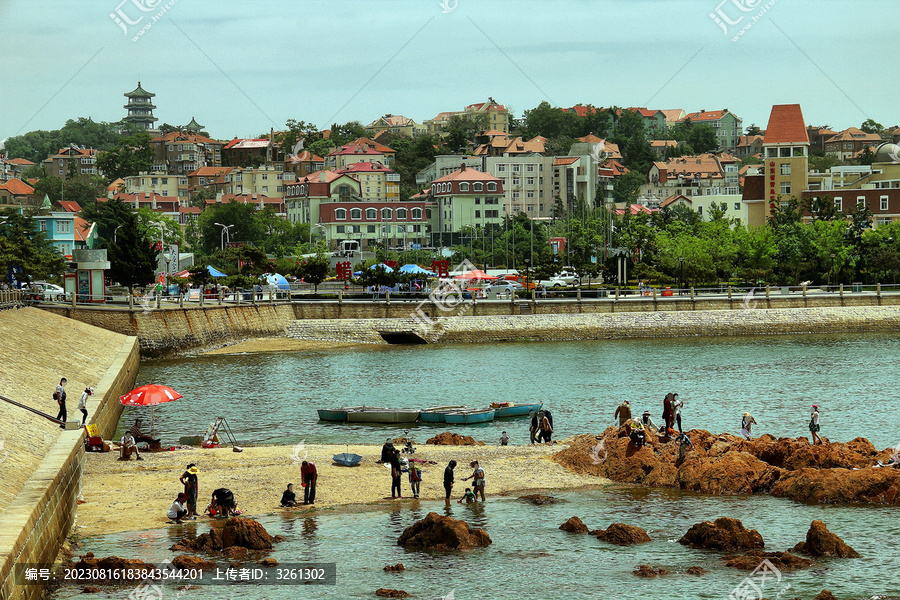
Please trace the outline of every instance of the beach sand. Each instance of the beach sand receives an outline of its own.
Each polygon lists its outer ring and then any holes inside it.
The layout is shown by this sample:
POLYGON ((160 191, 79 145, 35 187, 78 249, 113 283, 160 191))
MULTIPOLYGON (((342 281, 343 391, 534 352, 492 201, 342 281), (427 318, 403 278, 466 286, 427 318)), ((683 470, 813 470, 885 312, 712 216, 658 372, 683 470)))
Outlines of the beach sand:
POLYGON ((237 354, 271 352, 310 351, 358 346, 358 343, 352 343, 332 341, 304 340, 282 337, 269 337, 245 340, 201 353, 205 355, 237 354))
MULTIPOLYGON (((363 456, 359 467, 343 467, 333 464, 332 456, 347 451, 344 445, 303 444, 295 446, 246 447, 240 454, 230 448, 181 450, 143 454, 144 461, 118 461, 118 452, 86 453, 83 486, 83 503, 77 507, 77 535, 94 535, 159 528, 167 525, 166 511, 183 487, 178 480, 188 463, 196 463, 199 470, 198 511, 203 511, 214 489, 224 487, 232 490, 246 517, 282 511, 304 511, 355 505, 395 505, 402 501, 390 499, 391 478, 389 469, 376 461, 381 455, 381 445, 350 445, 349 452, 363 456), (299 464, 305 459, 315 462, 319 473, 315 507, 280 508, 280 499, 287 483, 292 482, 298 499, 303 500, 299 464)), ((551 460, 551 456, 563 448, 563 442, 550 445, 520 446, 418 446, 414 457, 438 462, 423 466, 420 500, 424 506, 443 507, 443 471, 450 459, 457 460, 453 501, 460 497, 472 480, 463 483, 462 478, 471 475, 470 461, 478 459, 486 472, 486 493, 488 497, 532 490, 557 490, 607 484, 610 480, 573 473, 551 460)), ((403 504, 413 503, 408 476, 404 473, 402 480, 403 504)), ((209 517, 199 516, 198 523, 209 517)))

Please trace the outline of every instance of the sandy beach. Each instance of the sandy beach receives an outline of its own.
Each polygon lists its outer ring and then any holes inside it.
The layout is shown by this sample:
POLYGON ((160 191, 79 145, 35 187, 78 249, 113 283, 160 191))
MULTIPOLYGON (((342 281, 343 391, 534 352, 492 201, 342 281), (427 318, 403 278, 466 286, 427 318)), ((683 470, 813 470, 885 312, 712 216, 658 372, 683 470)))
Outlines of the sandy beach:
POLYGON ((241 354, 249 353, 311 351, 360 346, 358 343, 312 340, 303 340, 284 337, 267 337, 250 339, 202 352, 203 355, 241 354))
MULTIPOLYGON (((83 489, 83 503, 78 506, 76 534, 93 535, 167 527, 166 510, 182 487, 178 479, 188 463, 196 463, 199 470, 199 511, 205 507, 214 489, 224 487, 231 489, 245 515, 253 516, 281 511, 301 512, 357 505, 396 504, 402 501, 390 499, 390 472, 379 462, 381 445, 350 445, 348 451, 363 456, 360 466, 349 468, 335 465, 331 456, 347 451, 346 445, 310 445, 247 447, 238 454, 230 448, 181 450, 145 454, 143 461, 118 462, 118 452, 86 453, 83 489), (319 474, 315 507, 280 508, 280 497, 288 482, 294 483, 295 491, 302 500, 303 489, 300 485, 300 463, 305 459, 316 463, 319 474)), ((478 459, 486 472, 487 502, 493 496, 529 490, 558 490, 610 483, 606 479, 571 472, 551 460, 551 456, 562 449, 566 441, 547 446, 419 446, 413 457, 438 463, 424 465, 420 501, 407 497, 410 487, 405 473, 403 479, 404 505, 416 502, 437 508, 443 504, 442 472, 451 458, 457 461, 454 498, 461 496, 467 484, 462 478, 471 475, 470 461, 478 459)), ((207 517, 200 516, 197 521, 207 521, 207 517)))

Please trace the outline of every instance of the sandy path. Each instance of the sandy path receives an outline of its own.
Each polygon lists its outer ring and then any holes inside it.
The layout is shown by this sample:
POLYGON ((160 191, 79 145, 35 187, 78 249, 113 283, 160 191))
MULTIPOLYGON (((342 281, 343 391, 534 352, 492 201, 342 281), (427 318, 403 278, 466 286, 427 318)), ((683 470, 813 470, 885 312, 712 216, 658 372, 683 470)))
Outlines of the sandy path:
MULTIPOLYGON (((118 453, 86 453, 83 492, 84 503, 78 506, 76 532, 83 536, 155 528, 168 524, 164 513, 182 487, 178 479, 189 462, 198 463, 200 488, 198 509, 202 511, 215 488, 226 487, 233 491, 241 509, 249 516, 284 510, 304 511, 309 508, 280 509, 281 494, 288 482, 294 483, 295 491, 301 499, 303 490, 300 485, 300 462, 305 458, 314 462, 319 470, 316 508, 378 503, 391 504, 389 470, 375 460, 380 459, 381 445, 351 445, 348 451, 362 455, 361 466, 351 468, 336 466, 330 457, 346 450, 344 445, 300 445, 296 446, 248 447, 240 454, 228 448, 205 450, 201 449, 144 454, 145 461, 117 462, 118 453)), ((437 465, 425 465, 420 498, 424 505, 440 506, 443 498, 443 470, 451 458, 457 461, 454 497, 461 496, 467 483, 459 480, 471 474, 470 461, 477 458, 486 471, 488 502, 491 495, 534 489, 556 490, 608 483, 606 479, 571 473, 549 458, 561 449, 560 444, 549 446, 419 446, 414 457, 437 461, 437 465)), ((409 502, 409 481, 404 473, 403 482, 404 502, 409 502)))
POLYGON ((282 337, 270 337, 250 339, 203 352, 201 354, 208 355, 234 354, 253 353, 320 350, 358 346, 360 344, 343 342, 327 341, 304 340, 282 337))

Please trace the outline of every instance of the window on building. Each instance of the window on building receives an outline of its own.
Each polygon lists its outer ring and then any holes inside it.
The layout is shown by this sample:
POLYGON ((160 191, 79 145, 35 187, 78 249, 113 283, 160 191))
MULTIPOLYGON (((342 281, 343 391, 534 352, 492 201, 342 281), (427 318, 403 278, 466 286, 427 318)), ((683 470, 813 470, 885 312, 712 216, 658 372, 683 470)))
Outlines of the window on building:
POLYGON ((477 205, 481 203, 481 199, 480 197, 476 197, 474 200, 474 203, 477 205))
POLYGON ((468 192, 469 190, 469 183, 465 182, 461 182, 459 185, 460 192, 468 192))
POLYGON ((740 211, 741 203, 739 202, 735 202, 734 205, 734 210, 736 211, 740 211))
POLYGON ((780 174, 783 176, 789 176, 791 173, 791 164, 789 163, 782 163, 780 166, 780 174))
POLYGON ((513 191, 512 194, 512 198, 514 199, 518 199, 520 196, 520 192, 518 191, 513 191))
POLYGON ((530 164, 526 165, 526 171, 529 172, 534 172, 535 168, 535 165, 533 164, 530 164))
POLYGON ((57 221, 57 233, 71 233, 71 221, 57 221))
POLYGON ((834 202, 835 208, 839 211, 843 210, 842 209, 842 197, 838 197, 840 196, 834 198, 834 202))
POLYGON ((505 172, 506 170, 506 165, 504 164, 498 164, 497 167, 497 172, 505 172))
POLYGON ((481 214, 481 211, 479 210, 475 210, 475 215, 474 213, 475 218, 480 218, 481 214))
POLYGON ((703 206, 701 205, 697 207, 697 211, 699 215, 702 215, 703 213, 703 206))
POLYGON ((411 211, 411 218, 414 220, 421 220, 422 218, 422 209, 420 208, 413 208, 411 211))
POLYGON ((389 208, 382 208, 381 211, 381 218, 384 220, 388 220, 392 219, 393 210, 389 208))
POLYGON ((790 182, 781 182, 780 187, 780 193, 783 194, 787 194, 791 193, 791 186, 790 182))
POLYGON ((885 211, 889 210, 889 197, 887 196, 881 196, 880 199, 880 210, 885 211))
POLYGON ((349 185, 340 185, 338 189, 340 201, 349 201, 351 197, 351 189, 349 185))
POLYGON ((403 208, 401 208, 396 210, 396 216, 397 220, 406 220, 407 218, 407 210, 403 208))
POLYGON ((432 219, 432 209, 428 208, 426 209, 425 210, 425 218, 428 220, 432 219))
POLYGON ((483 190, 483 184, 480 182, 475 182, 473 186, 473 191, 478 192, 482 192, 483 190))
POLYGON ((878 226, 887 225, 891 223, 892 219, 891 217, 877 217, 876 224, 878 226))
MULTIPOLYGON (((346 211, 347 213, 346 209, 341 208, 335 210, 335 219, 338 220, 346 220, 347 216, 346 211)), ((344 228, 340 225, 340 229, 344 228)), ((344 231, 340 231, 338 232, 342 232, 344 231)))
POLYGON ((377 210, 373 208, 368 208, 370 209, 366 209, 366 219, 369 220, 373 220, 377 219, 377 210))
POLYGON ((362 216, 362 210, 358 208, 354 208, 350 210, 350 216, 351 220, 361 220, 362 216))
POLYGON ((367 225, 367 233, 375 233, 376 231, 376 226, 374 225, 367 225))
POLYGON ((498 218, 499 214, 498 215, 499 211, 497 210, 486 210, 485 213, 485 218, 498 218))
POLYGON ((496 191, 497 189, 497 185, 495 182, 491 182, 487 184, 487 191, 496 191))
POLYGON ((535 192, 532 190, 528 190, 526 193, 526 197, 529 198, 534 198, 535 196, 535 192))

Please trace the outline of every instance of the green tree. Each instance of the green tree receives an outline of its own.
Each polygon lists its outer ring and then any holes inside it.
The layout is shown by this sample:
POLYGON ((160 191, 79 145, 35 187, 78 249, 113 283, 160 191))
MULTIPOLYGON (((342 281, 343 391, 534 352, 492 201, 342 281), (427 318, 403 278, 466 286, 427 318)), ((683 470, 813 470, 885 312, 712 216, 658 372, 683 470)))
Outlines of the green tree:
POLYGON ((212 205, 204 210, 201 214, 198 221, 202 242, 201 247, 205 254, 213 254, 220 248, 222 237, 222 228, 215 223, 227 226, 231 225, 228 236, 233 242, 246 242, 257 244, 262 242, 266 234, 264 225, 258 217, 255 205, 233 201, 226 203, 212 205))
POLYGON ((18 266, 22 268, 22 275, 29 281, 52 278, 61 274, 65 269, 65 260, 39 229, 33 218, 28 215, 19 214, 16 209, 7 209, 0 212, 0 240, 0 278, 5 281, 10 266, 18 266))
POLYGON ((297 121, 293 119, 288 119, 284 130, 275 136, 275 141, 280 147, 282 153, 286 156, 292 154, 297 146, 298 142, 303 141, 303 148, 306 149, 312 142, 322 139, 318 129, 314 124, 303 121, 297 121))
POLYGON ((310 257, 304 260, 300 266, 299 273, 306 283, 314 284, 314 292, 317 293, 318 285, 324 281, 330 274, 330 264, 328 259, 324 252, 319 250, 314 257, 310 257))
POLYGON ((687 142, 696 153, 706 153, 715 151, 719 146, 715 130, 710 124, 692 124, 687 138, 687 142))
POLYGON ((613 187, 613 197, 615 202, 625 204, 626 207, 636 201, 640 187, 646 182, 646 178, 642 173, 635 171, 629 171, 615 180, 613 187))
POLYGON ((472 116, 470 115, 452 115, 447 122, 442 128, 444 143, 453 153, 464 151, 468 147, 469 143, 473 143, 476 135, 486 130, 489 122, 487 116, 482 114, 472 116))
POLYGON ((884 126, 870 118, 867 118, 860 126, 860 130, 866 133, 873 134, 877 134, 884 130, 884 126))
POLYGON ((34 195, 41 200, 46 196, 53 202, 58 202, 62 199, 63 187, 63 179, 54 175, 50 175, 41 178, 34 184, 34 195))
POLYGON ((81 175, 67 179, 64 185, 65 194, 63 199, 69 201, 75 201, 82 207, 94 204, 98 198, 107 196, 107 181, 102 177, 91 175, 81 175))
POLYGON ((97 158, 97 165, 101 172, 111 180, 137 175, 141 172, 149 172, 153 164, 154 154, 150 143, 151 137, 148 133, 138 133, 131 136, 122 138, 114 147, 106 151, 99 152, 97 158))

